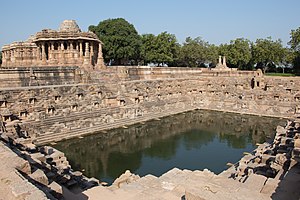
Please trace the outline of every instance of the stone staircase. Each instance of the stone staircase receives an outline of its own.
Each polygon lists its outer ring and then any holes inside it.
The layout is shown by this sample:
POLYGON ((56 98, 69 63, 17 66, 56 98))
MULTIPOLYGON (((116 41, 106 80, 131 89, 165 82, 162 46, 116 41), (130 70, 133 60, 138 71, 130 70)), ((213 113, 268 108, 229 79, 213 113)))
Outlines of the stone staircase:
POLYGON ((102 194, 106 193, 105 198, 107 200, 113 199, 116 200, 136 200, 140 199, 151 200, 180 200, 184 199, 188 200, 229 199, 270 199, 270 194, 259 193, 261 188, 256 185, 263 185, 259 179, 256 183, 244 184, 224 176, 216 175, 208 170, 201 171, 197 170, 193 171, 174 168, 161 176, 157 177, 150 175, 145 176, 133 182, 129 183, 124 182, 119 188, 115 185, 108 187, 95 187, 83 192, 90 200, 97 199, 97 194, 102 194))
MULTIPOLYGON (((36 139, 35 143, 39 145, 46 144, 50 142, 61 141, 59 140, 72 138, 105 130, 111 129, 124 126, 146 121, 179 113, 188 111, 196 109, 196 107, 190 106, 186 106, 185 108, 175 109, 163 112, 145 114, 142 116, 136 117, 132 119, 130 118, 115 119, 113 122, 108 123, 95 120, 96 122, 92 126, 90 122, 85 123, 87 124, 82 123, 82 124, 72 128, 64 128, 62 122, 59 121, 63 118, 60 118, 48 120, 38 127, 39 129, 46 128, 51 124, 51 131, 40 133, 36 139)), ((89 119, 96 116, 86 115, 79 113, 76 116, 68 117, 68 121, 76 121, 73 118, 80 114, 80 118, 76 120, 80 120, 79 123, 85 119, 89 119)))

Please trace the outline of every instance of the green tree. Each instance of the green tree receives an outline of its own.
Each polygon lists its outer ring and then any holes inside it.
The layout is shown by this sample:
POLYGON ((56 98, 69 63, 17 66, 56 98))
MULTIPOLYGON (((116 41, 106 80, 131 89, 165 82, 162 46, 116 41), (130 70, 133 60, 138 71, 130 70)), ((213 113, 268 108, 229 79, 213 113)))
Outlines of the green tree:
POLYGON ((248 39, 240 38, 235 39, 237 40, 232 40, 230 44, 230 56, 227 60, 231 63, 230 64, 237 68, 242 69, 249 69, 249 63, 252 57, 251 50, 251 44, 249 40, 248 39))
POLYGON ((293 60, 294 70, 297 75, 300 75, 300 26, 298 29, 294 30, 291 31, 290 36, 291 40, 287 43, 291 46, 291 51, 292 51, 290 55, 292 56, 290 58, 293 60))
POLYGON ((187 37, 181 49, 180 54, 180 59, 184 66, 193 67, 198 67, 203 63, 205 62, 206 58, 205 54, 207 49, 208 43, 201 39, 201 37, 197 37, 194 39, 190 38, 192 37, 187 37))
POLYGON ((115 65, 127 65, 131 61, 137 62, 139 58, 141 42, 140 37, 134 26, 121 17, 116 19, 110 19, 102 21, 96 26, 93 25, 89 26, 89 30, 97 34, 99 38, 103 43, 103 53, 105 62, 109 62, 115 65))
POLYGON ((179 56, 177 56, 179 48, 179 44, 177 42, 175 35, 167 33, 168 32, 163 32, 156 36, 152 34, 148 34, 142 35, 142 37, 141 58, 144 60, 144 64, 150 63, 154 63, 158 66, 166 64, 169 65, 174 62, 177 58, 179 56))
POLYGON ((252 52, 253 60, 257 65, 256 67, 261 69, 265 72, 272 69, 275 69, 276 65, 278 65, 284 62, 285 54, 285 48, 283 47, 280 39, 273 41, 271 37, 266 38, 268 39, 257 39, 255 43, 252 47, 252 52))
POLYGON ((219 53, 218 55, 218 46, 217 46, 213 44, 209 44, 208 48, 207 49, 206 56, 206 60, 209 64, 211 66, 216 66, 219 53))
POLYGON ((219 54, 225 56, 226 56, 227 63, 229 67, 232 67, 242 69, 251 69, 251 65, 249 64, 251 60, 252 57, 251 52, 251 44, 249 40, 247 39, 242 38, 238 38, 234 40, 231 40, 229 45, 227 44, 221 44, 219 50, 219 54))

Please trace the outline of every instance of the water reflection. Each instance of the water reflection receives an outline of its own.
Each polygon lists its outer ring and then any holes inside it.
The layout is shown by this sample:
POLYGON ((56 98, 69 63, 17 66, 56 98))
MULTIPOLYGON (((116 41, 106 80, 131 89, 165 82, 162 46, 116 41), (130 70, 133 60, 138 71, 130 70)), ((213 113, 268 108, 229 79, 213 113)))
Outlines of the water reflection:
POLYGON ((279 123, 284 124, 285 120, 220 112, 199 110, 195 111, 176 115, 164 118, 160 120, 155 120, 142 124, 131 126, 126 129, 116 129, 88 136, 81 139, 74 139, 61 142, 54 146, 64 152, 75 170, 85 170, 85 175, 98 178, 102 180, 110 183, 127 169, 140 175, 153 174, 157 176, 175 167, 194 170, 207 168, 218 173, 226 168, 226 162, 237 162, 241 157, 244 151, 253 151, 256 142, 262 143, 273 136, 274 130, 279 123))

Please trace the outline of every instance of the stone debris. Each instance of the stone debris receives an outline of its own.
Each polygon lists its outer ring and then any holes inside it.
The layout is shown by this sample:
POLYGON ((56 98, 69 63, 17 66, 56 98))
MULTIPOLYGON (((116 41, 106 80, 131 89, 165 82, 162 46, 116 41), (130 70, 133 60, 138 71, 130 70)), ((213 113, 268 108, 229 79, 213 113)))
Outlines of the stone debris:
POLYGON ((38 169, 31 174, 28 176, 37 182, 39 182, 39 183, 44 185, 47 186, 49 182, 47 177, 44 172, 40 169, 38 169))
MULTIPOLYGON (((62 191, 71 190, 67 193, 72 197, 74 194, 70 191, 76 188, 77 193, 98 185, 99 185, 99 180, 92 178, 87 178, 80 172, 72 170, 67 159, 63 153, 54 148, 49 146, 37 147, 33 145, 34 148, 24 148, 23 141, 22 139, 15 140, 10 136, 6 137, 5 133, 2 133, 1 138, 5 141, 0 141, 0 154, 2 149, 8 152, 12 155, 3 166, 8 166, 11 168, 3 170, 3 172, 11 172, 8 170, 19 172, 18 175, 19 179, 23 180, 26 184, 22 183, 18 184, 11 180, 12 173, 8 173, 8 178, 3 177, 3 173, 0 173, 0 179, 3 180, 8 180, 3 183, 11 183, 11 188, 4 188, 4 190, 12 191, 12 194, 8 194, 8 199, 15 197, 24 196, 24 194, 29 194, 28 199, 43 199, 41 195, 37 195, 38 198, 32 196, 31 193, 30 187, 34 188, 46 197, 46 196, 52 199, 62 199, 64 195, 62 191), (6 148, 5 144, 10 145, 6 148)), ((1 181, 0 182, 1 187, 1 181)))
MULTIPOLYGON (((236 173, 232 174, 234 178, 242 182, 246 180, 251 174, 251 173, 258 174, 265 176, 268 178, 275 178, 282 169, 284 174, 288 171, 292 157, 292 153, 295 152, 295 148, 297 151, 297 136, 296 134, 299 130, 295 128, 295 123, 289 120, 286 127, 277 126, 276 133, 274 140, 272 144, 265 143, 258 146, 256 150, 250 155, 245 155, 239 162, 236 168, 236 173)), ((295 154, 293 157, 296 158, 295 154)))
POLYGON ((140 177, 137 175, 132 174, 130 171, 131 170, 126 170, 124 174, 123 174, 118 178, 114 181, 112 185, 117 187, 119 188, 124 184, 128 184, 133 182, 139 179, 140 177))

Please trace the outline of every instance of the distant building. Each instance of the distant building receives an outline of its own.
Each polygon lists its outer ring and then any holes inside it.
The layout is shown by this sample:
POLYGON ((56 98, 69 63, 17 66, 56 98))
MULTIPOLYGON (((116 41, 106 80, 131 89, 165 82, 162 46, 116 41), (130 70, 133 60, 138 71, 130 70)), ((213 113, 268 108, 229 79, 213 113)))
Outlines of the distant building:
POLYGON ((20 67, 53 66, 77 66, 84 67, 87 69, 92 69, 104 67, 102 51, 102 44, 97 35, 91 32, 82 32, 77 23, 73 20, 66 20, 62 22, 58 31, 49 29, 44 29, 32 36, 26 42, 14 42, 11 44, 3 46, 2 51, 2 67, 20 67))

